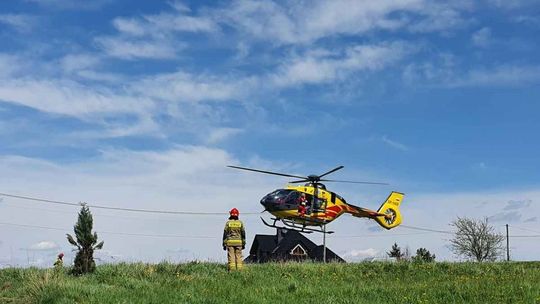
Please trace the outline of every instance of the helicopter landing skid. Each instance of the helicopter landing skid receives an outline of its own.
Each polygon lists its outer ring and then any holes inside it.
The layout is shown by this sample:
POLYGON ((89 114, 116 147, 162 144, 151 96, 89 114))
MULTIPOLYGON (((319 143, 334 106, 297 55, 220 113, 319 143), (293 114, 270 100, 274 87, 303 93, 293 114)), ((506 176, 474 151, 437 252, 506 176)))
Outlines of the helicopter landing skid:
POLYGON ((272 224, 269 224, 261 217, 262 222, 267 226, 272 228, 281 229, 291 230, 296 231, 302 233, 309 233, 316 232, 328 234, 334 233, 334 231, 325 231, 321 229, 315 229, 307 227, 304 225, 301 226, 294 222, 287 220, 275 218, 272 218, 273 222, 272 224), (277 221, 281 221, 285 226, 278 226, 276 225, 277 221))

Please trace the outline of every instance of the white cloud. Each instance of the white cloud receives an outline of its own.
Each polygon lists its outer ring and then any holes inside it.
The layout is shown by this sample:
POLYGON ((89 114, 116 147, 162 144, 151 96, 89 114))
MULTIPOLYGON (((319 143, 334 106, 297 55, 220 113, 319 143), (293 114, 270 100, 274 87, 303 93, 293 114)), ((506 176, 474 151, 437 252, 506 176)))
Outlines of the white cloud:
POLYGON ((219 29, 215 22, 209 18, 205 17, 198 17, 182 15, 167 14, 163 13, 158 15, 149 15, 144 17, 147 22, 146 26, 153 27, 151 31, 160 31, 183 32, 214 32, 219 30, 219 29))
POLYGON ((182 126, 182 132, 199 132, 203 129, 212 132, 210 140, 214 143, 225 139, 233 135, 232 129, 217 131, 216 124, 221 123, 224 115, 223 110, 215 110, 213 105, 209 103, 195 105, 200 102, 223 101, 238 101, 246 97, 258 83, 258 79, 244 78, 237 76, 219 76, 181 72, 160 74, 144 77, 133 80, 128 75, 107 73, 101 57, 93 54, 81 53, 67 55, 49 64, 57 68, 36 66, 31 59, 10 55, 0 54, 0 101, 28 107, 46 113, 71 116, 93 124, 99 130, 88 130, 78 134, 82 138, 106 138, 142 134, 160 137, 165 135, 164 131, 171 132, 179 132, 167 122, 156 122, 155 118, 164 115, 174 119, 174 126, 182 126), (32 77, 26 76, 33 66, 32 77))
POLYGON ((100 8, 106 4, 111 2, 111 0, 95 0, 91 1, 81 0, 23 0, 27 2, 35 3, 43 7, 65 10, 94 10, 100 8))
POLYGON ((143 40, 134 40, 121 37, 98 37, 95 41, 109 56, 116 57, 123 59, 133 60, 138 58, 149 59, 171 59, 176 57, 177 52, 184 47, 181 43, 172 43, 162 39, 156 40, 147 39, 143 40))
POLYGON ((448 31, 458 29, 464 27, 471 22, 462 16, 462 11, 469 9, 468 5, 464 3, 460 3, 459 1, 443 3, 432 1, 426 1, 418 12, 422 16, 419 21, 413 21, 408 27, 409 30, 413 32, 425 33, 432 32, 438 32, 447 33, 448 31))
POLYGON ((219 30, 219 28, 215 22, 209 18, 205 17, 187 16, 189 15, 179 14, 162 13, 155 15, 146 15, 142 18, 129 18, 119 17, 114 19, 113 22, 114 27, 122 34, 130 36, 146 36, 159 37, 176 32, 214 32, 219 30))
POLYGON ((60 65, 65 72, 69 73, 96 67, 100 63, 101 59, 96 55, 84 54, 69 54, 60 59, 60 65))
POLYGON ((233 136, 243 132, 243 130, 238 128, 218 128, 211 131, 207 139, 207 143, 212 144, 214 144, 222 141, 233 136))
POLYGON ((490 222, 501 223, 512 223, 521 222, 523 221, 522 216, 519 212, 515 211, 504 211, 506 212, 501 212, 493 215, 489 217, 490 222))
POLYGON ((404 28, 417 32, 447 31, 452 29, 461 27, 468 22, 461 15, 460 11, 468 6, 460 3, 453 3, 433 2, 420 0, 374 1, 336 0, 332 1, 313 1, 282 5, 268 1, 237 1, 221 10, 213 13, 216 19, 236 28, 240 32, 256 40, 267 40, 277 44, 311 43, 323 38, 341 35, 357 35, 376 30, 386 30, 391 31, 404 28))
POLYGON ((137 36, 141 36, 147 33, 147 29, 145 28, 145 24, 143 24, 139 21, 131 18, 122 18, 118 17, 113 20, 113 26, 120 32, 128 35, 137 36))
POLYGON ((50 251, 57 250, 60 248, 59 245, 54 242, 50 241, 42 241, 32 245, 28 248, 29 250, 44 251, 50 251))
POLYGON ((402 77, 405 82, 414 85, 434 86, 454 88, 465 87, 517 87, 533 85, 540 83, 540 66, 534 65, 522 65, 510 64, 486 67, 473 67, 463 70, 455 62, 455 57, 451 55, 434 60, 421 63, 412 63, 406 66, 402 73, 402 77))
POLYGON ((409 151, 409 147, 403 144, 396 141, 389 139, 386 135, 381 138, 381 139, 384 143, 396 149, 403 151, 409 151))
POLYGON ((531 200, 518 200, 520 201, 513 200, 509 200, 504 210, 512 210, 526 208, 530 206, 532 202, 531 200))
POLYGON ((407 84, 415 85, 431 83, 444 83, 449 81, 456 76, 454 76, 456 68, 456 57, 451 54, 444 53, 438 55, 431 61, 410 63, 403 69, 402 78, 407 84))
POLYGON ((123 95, 117 94, 105 88, 88 87, 72 81, 64 80, 44 80, 19 79, 15 80, 4 80, 0 85, 0 100, 2 100, 30 107, 44 112, 69 115, 81 118, 89 117, 95 115, 100 115, 116 113, 125 113, 142 114, 148 111, 152 107, 152 103, 142 98, 133 98, 128 95, 123 95))
POLYGON ((365 258, 374 257, 378 255, 379 251, 373 248, 369 248, 367 249, 354 249, 347 252, 342 256, 346 257, 350 257, 358 259, 361 258, 365 258))
POLYGON ((484 27, 479 30, 473 33, 472 37, 471 39, 474 45, 481 47, 488 47, 491 41, 491 29, 487 27, 484 27))
POLYGON ((191 10, 188 5, 187 5, 181 1, 169 1, 168 4, 177 11, 180 12, 184 13, 191 12, 191 10))
POLYGON ((149 76, 133 84, 132 89, 136 92, 145 96, 162 100, 177 102, 188 101, 194 102, 203 101, 221 101, 235 99, 243 95, 245 90, 248 90, 250 86, 250 80, 246 79, 242 81, 238 79, 229 79, 208 75, 194 75, 183 72, 175 72, 177 73, 162 74, 154 76, 149 76))
POLYGON ((446 86, 453 87, 494 86, 513 86, 517 87, 540 83, 540 66, 529 66, 507 65, 481 69, 471 69, 466 74, 461 77, 447 83, 446 86))
POLYGON ((25 65, 23 60, 20 57, 13 55, 4 54, 0 53, 0 79, 5 77, 6 78, 11 77, 15 74, 21 71, 25 65))
POLYGON ((36 17, 28 15, 22 14, 0 14, 0 24, 5 24, 11 26, 17 30, 21 31, 26 32, 32 29, 36 24, 36 17))
POLYGON ((536 0, 485 0, 487 3, 500 8, 505 9, 516 9, 530 6, 538 3, 537 2, 536 0))
POLYGON ((274 83, 278 86, 293 86, 305 83, 310 84, 314 84, 334 81, 338 78, 347 76, 351 73, 362 70, 373 71, 381 70, 389 65, 397 62, 414 51, 414 48, 407 44, 402 42, 393 42, 391 43, 383 43, 375 45, 359 45, 347 48, 342 55, 338 55, 326 52, 311 54, 296 57, 284 63, 273 77, 274 83))
POLYGON ((171 59, 176 57, 178 53, 186 47, 185 43, 181 42, 175 34, 184 32, 205 33, 203 32, 211 33, 219 30, 217 24, 209 17, 194 16, 186 15, 192 12, 188 9, 182 9, 183 4, 179 3, 172 3, 176 10, 174 13, 163 13, 151 15, 146 15, 136 18, 117 17, 113 21, 113 25, 118 31, 118 35, 97 37, 94 41, 110 56, 125 59, 171 59))
POLYGON ((295 25, 291 19, 287 14, 285 9, 271 1, 234 1, 231 6, 226 7, 221 11, 216 13, 215 18, 232 26, 238 30, 247 34, 256 39, 271 40, 281 43, 293 43, 297 42, 297 35, 294 30, 295 25))

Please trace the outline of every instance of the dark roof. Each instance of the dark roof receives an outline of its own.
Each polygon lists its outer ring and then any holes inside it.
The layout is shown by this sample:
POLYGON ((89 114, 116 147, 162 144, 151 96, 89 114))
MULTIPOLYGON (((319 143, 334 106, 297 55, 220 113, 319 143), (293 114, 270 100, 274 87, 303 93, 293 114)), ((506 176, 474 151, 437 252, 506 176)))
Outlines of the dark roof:
MULTIPOLYGON (((292 230, 282 230, 277 232, 277 235, 256 235, 254 240, 250 249, 250 254, 251 260, 255 261, 257 260, 256 256, 261 252, 266 252, 276 257, 287 255, 295 246, 299 244, 306 250, 307 250, 310 258, 316 261, 323 261, 323 245, 318 246, 300 232, 292 230)), ((326 256, 328 261, 334 261, 345 262, 344 260, 328 248, 326 248, 326 256)))
POLYGON ((305 249, 309 251, 313 250, 317 246, 313 242, 300 233, 296 231, 291 230, 286 233, 281 241, 278 246, 273 249, 273 252, 287 252, 291 250, 299 243, 301 243, 305 249))
POLYGON ((250 249, 250 254, 256 254, 257 252, 257 248, 261 250, 262 251, 269 252, 273 251, 276 246, 276 236, 274 235, 256 235, 254 240, 250 249))
MULTIPOLYGON (((326 250, 326 260, 329 261, 345 262, 345 260, 344 260, 327 247, 326 250)), ((315 247, 312 252, 314 257, 316 261, 322 261, 323 259, 323 251, 324 253, 323 245, 318 245, 320 246, 315 247)))

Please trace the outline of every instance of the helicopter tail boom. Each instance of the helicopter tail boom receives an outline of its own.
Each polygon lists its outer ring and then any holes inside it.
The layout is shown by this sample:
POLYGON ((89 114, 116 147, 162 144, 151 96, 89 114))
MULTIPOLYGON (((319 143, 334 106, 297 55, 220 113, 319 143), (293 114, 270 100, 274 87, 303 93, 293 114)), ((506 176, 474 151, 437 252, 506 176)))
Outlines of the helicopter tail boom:
POLYGON ((402 217, 399 208, 405 194, 397 192, 392 192, 386 200, 380 207, 377 211, 379 215, 373 218, 382 226, 387 229, 391 229, 400 225, 402 221, 402 217))

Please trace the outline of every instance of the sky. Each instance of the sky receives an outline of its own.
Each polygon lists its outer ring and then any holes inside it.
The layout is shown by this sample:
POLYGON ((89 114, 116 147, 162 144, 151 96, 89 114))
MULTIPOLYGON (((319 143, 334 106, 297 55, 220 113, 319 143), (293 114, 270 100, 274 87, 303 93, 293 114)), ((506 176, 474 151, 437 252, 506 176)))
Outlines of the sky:
MULTIPOLYGON (((227 164, 295 174, 319 174, 342 164, 345 168, 330 176, 335 179, 387 182, 388 186, 333 184, 327 186, 354 204, 376 210, 392 190, 406 193, 402 206, 403 226, 386 232, 371 221, 345 215, 329 225, 328 247, 349 261, 384 256, 394 242, 414 253, 418 247, 426 247, 441 260, 460 261, 448 248, 451 235, 412 229, 416 227, 452 231, 450 223, 458 217, 488 218, 496 231, 504 232, 504 225, 510 224, 510 252, 514 260, 540 260, 540 238, 522 237, 540 234, 540 142, 538 138, 540 103, 540 4, 533 0, 434 1, 420 0, 368 1, 216 1, 8 0, 0 2, 0 192, 4 193, 125 208, 224 213, 213 216, 147 214, 94 209, 94 226, 106 246, 96 255, 100 263, 124 261, 225 261, 220 238, 228 209, 238 208, 246 225, 249 245, 255 235, 275 233, 261 224, 258 213, 263 210, 259 202, 264 195, 287 184, 288 179, 226 169, 227 164)), ((78 208, 0 197, 0 266, 50 266, 58 252, 65 252, 68 265, 75 256, 65 237, 75 223, 78 208)), ((323 241, 321 235, 308 235, 316 243, 323 241)))

